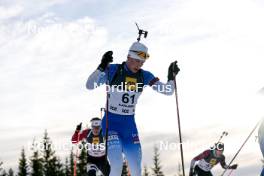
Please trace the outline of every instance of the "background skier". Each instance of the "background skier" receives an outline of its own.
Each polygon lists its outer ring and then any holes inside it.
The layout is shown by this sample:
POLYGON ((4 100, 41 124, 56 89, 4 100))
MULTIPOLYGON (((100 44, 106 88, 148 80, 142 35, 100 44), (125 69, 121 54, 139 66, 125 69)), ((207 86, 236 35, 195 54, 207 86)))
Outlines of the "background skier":
POLYGON ((222 168, 227 169, 237 169, 238 165, 236 164, 233 165, 229 167, 228 166, 225 161, 225 156, 223 155, 224 149, 224 144, 222 143, 216 143, 213 148, 207 150, 192 159, 190 169, 189 175, 192 176, 196 176, 194 175, 201 176, 212 176, 211 170, 213 167, 219 163, 221 164, 222 168), (197 164, 195 163, 198 162, 197 164))
POLYGON ((80 132, 82 125, 82 123, 78 124, 75 131, 72 137, 72 141, 73 143, 77 143, 82 140, 85 139, 87 142, 86 146, 85 146, 87 150, 87 170, 88 176, 95 176, 101 172, 104 176, 108 176, 110 172, 110 167, 105 151, 105 142, 104 137, 102 133, 101 126, 101 119, 97 117, 91 119, 91 125, 92 129, 86 129, 81 132, 80 132))

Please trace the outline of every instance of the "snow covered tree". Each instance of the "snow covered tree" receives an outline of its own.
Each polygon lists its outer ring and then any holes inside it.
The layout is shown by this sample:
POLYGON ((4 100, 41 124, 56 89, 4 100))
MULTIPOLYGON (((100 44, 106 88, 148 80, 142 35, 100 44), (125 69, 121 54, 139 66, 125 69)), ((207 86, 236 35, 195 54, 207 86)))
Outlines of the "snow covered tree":
POLYGON ((43 160, 40 155, 36 145, 35 146, 35 141, 33 140, 32 148, 33 154, 30 159, 31 172, 31 176, 43 176, 43 160))
POLYGON ((0 161, 0 174, 3 169, 2 166, 3 162, 0 161))
POLYGON ((60 159, 58 158, 56 158, 55 166, 56 176, 65 176, 64 171, 64 166, 60 159))
POLYGON ((126 160, 125 162, 124 160, 123 165, 121 176, 129 176, 128 167, 126 160))
MULTIPOLYGON (((77 175, 80 176, 85 175, 87 172, 87 167, 86 169, 87 163, 87 152, 85 147, 83 147, 80 152, 78 159, 77 168, 77 175)), ((82 142, 82 146, 85 146, 86 143, 84 142, 82 142)))
POLYGON ((162 173, 162 168, 160 160, 160 155, 157 147, 155 145, 154 150, 154 154, 153 161, 154 167, 152 168, 153 174, 153 176, 164 176, 163 171, 162 173))
POLYGON ((47 130, 45 130, 43 140, 43 144, 44 148, 42 152, 41 150, 43 157, 43 170, 44 176, 56 176, 57 174, 56 169, 57 159, 55 155, 55 151, 52 148, 52 143, 49 137, 48 136, 47 130))
POLYGON ((5 170, 3 170, 0 176, 8 176, 8 175, 5 170))
POLYGON ((14 172, 12 168, 11 167, 8 171, 8 176, 14 176, 14 172))
POLYGON ((25 176, 29 175, 28 168, 27 160, 26 157, 24 148, 22 148, 21 155, 21 159, 20 157, 19 161, 18 176, 25 176))
POLYGON ((64 175, 67 176, 72 176, 70 168, 70 164, 67 156, 65 160, 64 171, 64 175))
POLYGON ((144 176, 150 176, 150 173, 148 171, 147 166, 144 166, 143 175, 144 176))
POLYGON ((69 167, 70 171, 70 175, 72 176, 74 173, 74 156, 73 149, 71 149, 70 158, 70 164, 69 162, 70 166, 69 167))
POLYGON ((6 171, 2 168, 3 162, 0 161, 0 176, 7 176, 7 175, 6 171))

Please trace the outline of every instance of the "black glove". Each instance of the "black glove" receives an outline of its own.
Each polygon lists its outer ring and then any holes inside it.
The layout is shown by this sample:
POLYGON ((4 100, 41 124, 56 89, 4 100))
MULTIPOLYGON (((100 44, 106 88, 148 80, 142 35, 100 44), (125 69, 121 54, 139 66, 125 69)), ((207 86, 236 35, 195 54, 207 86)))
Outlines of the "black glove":
POLYGON ((78 124, 76 127, 76 131, 80 131, 82 127, 82 123, 78 124))
POLYGON ((172 62, 169 67, 168 72, 168 81, 173 80, 174 80, 175 76, 177 75, 180 70, 177 64, 177 61, 173 62, 172 62))
POLYGON ((100 65, 98 67, 99 70, 103 72, 104 71, 105 71, 109 63, 113 62, 113 58, 112 54, 113 56, 113 51, 108 51, 103 55, 100 65))
POLYGON ((189 172, 189 176, 194 176, 195 175, 194 170, 192 167, 189 172))
POLYGON ((231 169, 237 169, 238 165, 239 164, 235 164, 229 167, 231 169))

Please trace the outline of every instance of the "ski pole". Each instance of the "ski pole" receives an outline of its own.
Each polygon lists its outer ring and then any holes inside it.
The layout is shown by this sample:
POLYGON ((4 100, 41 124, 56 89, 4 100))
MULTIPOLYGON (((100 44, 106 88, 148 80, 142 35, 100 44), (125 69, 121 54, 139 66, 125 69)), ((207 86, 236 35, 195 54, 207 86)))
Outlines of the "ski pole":
POLYGON ((75 159, 74 164, 74 176, 77 176, 77 166, 78 152, 78 144, 80 136, 80 132, 78 131, 77 143, 77 147, 75 159))
POLYGON ((229 176, 231 176, 234 170, 232 169, 228 175, 229 176))
POLYGON ((110 70, 108 65, 107 70, 107 74, 106 89, 106 108, 105 110, 106 120, 105 124, 106 122, 106 126, 105 141, 105 151, 106 149, 105 155, 107 158, 108 154, 108 119, 109 113, 108 115, 109 107, 109 98, 110 94, 109 96, 110 86, 109 88, 110 84, 110 80, 109 82, 110 76, 110 72, 109 74, 110 70))
POLYGON ((175 95, 176 103, 177 114, 178 124, 178 128, 179 134, 180 144, 181 158, 182 166, 183 176, 185 176, 184 161, 183 151, 182 138, 181 131, 180 118, 179 111, 178 102, 178 98, 177 87, 175 75, 174 78, 175 95))
POLYGON ((232 163, 238 155, 242 149, 249 139, 258 126, 261 121, 259 121, 255 126, 252 131, 251 131, 249 135, 244 142, 237 152, 228 165, 228 166, 223 172, 221 175, 222 176, 226 173, 227 169, 228 168, 229 168, 232 163))

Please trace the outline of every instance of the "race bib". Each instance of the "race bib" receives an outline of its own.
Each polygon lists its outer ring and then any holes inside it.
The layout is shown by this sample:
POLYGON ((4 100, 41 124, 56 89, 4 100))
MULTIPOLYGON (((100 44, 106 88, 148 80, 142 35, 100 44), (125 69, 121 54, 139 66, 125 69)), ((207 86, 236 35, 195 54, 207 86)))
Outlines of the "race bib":
POLYGON ((216 159, 212 159, 211 158, 210 163, 212 167, 216 165, 217 164, 217 160, 216 159))
POLYGON ((129 91, 135 91, 137 87, 137 79, 135 78, 130 77, 126 77, 125 80, 128 92, 129 91))
POLYGON ((87 147, 88 151, 88 155, 94 157, 101 157, 105 155, 105 151, 106 147, 105 148, 105 143, 95 143, 97 144, 92 143, 88 143, 88 149, 87 147))
MULTIPOLYGON (((134 115, 137 102, 138 99, 141 94, 141 92, 129 91, 125 91, 118 89, 112 89, 109 93, 109 103, 108 108, 110 113, 111 112, 116 114, 125 115, 134 115)), ((131 90, 132 89, 134 88, 133 84, 129 84, 131 90)))
POLYGON ((202 160, 200 160, 198 164, 199 168, 203 169, 202 170, 207 172, 211 170, 212 169, 212 165, 204 160, 203 158, 202 160))
POLYGON ((93 137, 92 140, 93 138, 92 143, 94 144, 98 144, 100 142, 99 137, 93 137))

